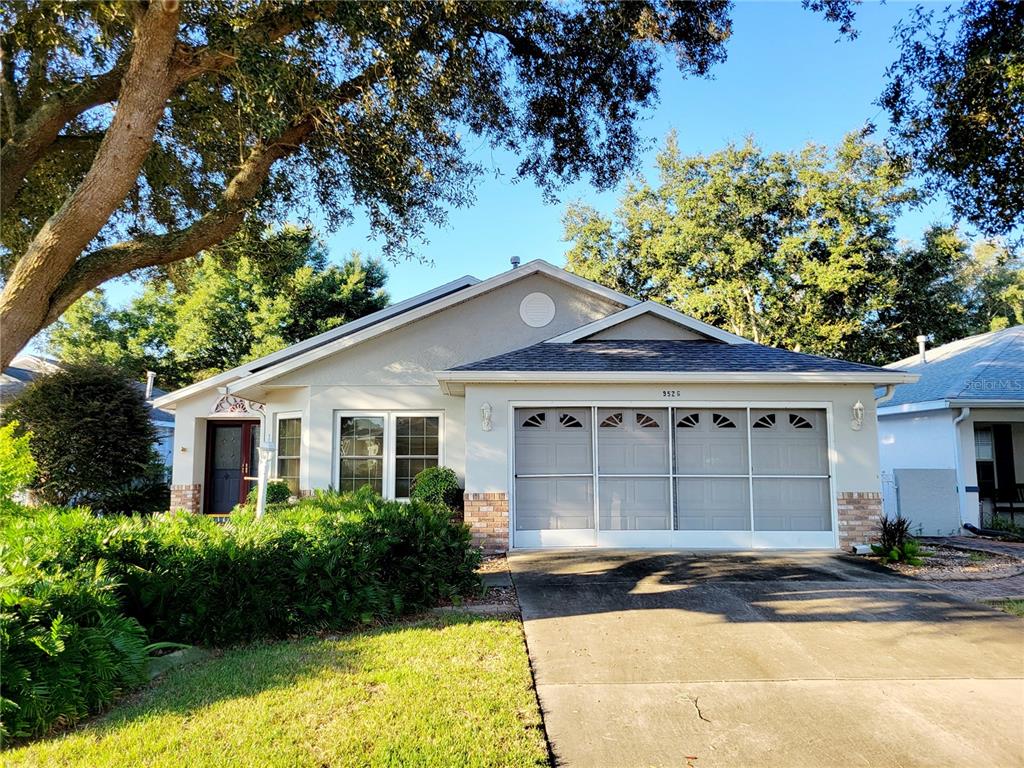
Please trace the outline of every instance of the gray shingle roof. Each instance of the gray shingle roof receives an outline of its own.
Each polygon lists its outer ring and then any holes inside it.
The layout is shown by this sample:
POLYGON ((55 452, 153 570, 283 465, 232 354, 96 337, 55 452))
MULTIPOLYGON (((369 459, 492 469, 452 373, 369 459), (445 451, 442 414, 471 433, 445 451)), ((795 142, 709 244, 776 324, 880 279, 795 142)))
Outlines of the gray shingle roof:
POLYGON ((885 366, 919 374, 921 378, 914 384, 904 384, 897 387, 893 399, 884 404, 886 408, 905 404, 941 400, 1011 400, 1024 402, 1024 324, 966 338, 926 351, 927 363, 921 364, 917 355, 885 366))
POLYGON ((542 343, 454 368, 453 371, 572 372, 870 372, 881 371, 877 367, 752 344, 729 344, 711 341, 681 340, 619 340, 615 341, 584 341, 570 344, 542 343))

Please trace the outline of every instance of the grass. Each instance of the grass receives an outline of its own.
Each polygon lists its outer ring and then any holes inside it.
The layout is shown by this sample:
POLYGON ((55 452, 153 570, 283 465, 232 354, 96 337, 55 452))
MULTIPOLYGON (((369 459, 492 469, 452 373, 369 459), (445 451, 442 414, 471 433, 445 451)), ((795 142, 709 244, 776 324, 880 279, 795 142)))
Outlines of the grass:
POLYGON ((248 646, 169 672, 150 688, 83 727, 56 738, 17 748, 4 755, 5 766, 126 766, 206 768, 243 765, 318 768, 322 766, 547 766, 548 754, 519 622, 511 619, 447 615, 419 622, 321 639, 248 646))
POLYGON ((1006 599, 1008 600, 997 601, 992 603, 993 606, 1003 611, 1019 617, 1024 617, 1024 599, 1006 599))
POLYGON ((968 555, 968 561, 973 564, 982 564, 987 562, 992 559, 990 555, 980 552, 970 552, 968 555))

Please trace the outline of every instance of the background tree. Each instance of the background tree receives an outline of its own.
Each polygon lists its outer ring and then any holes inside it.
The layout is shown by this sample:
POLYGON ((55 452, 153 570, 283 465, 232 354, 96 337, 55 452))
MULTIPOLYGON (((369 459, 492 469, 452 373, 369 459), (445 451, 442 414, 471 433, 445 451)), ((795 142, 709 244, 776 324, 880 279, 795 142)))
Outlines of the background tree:
POLYGON ((586 207, 572 206, 565 217, 566 239, 574 242, 568 254, 569 269, 642 298, 652 298, 706 321, 765 344, 798 347, 806 351, 857 358, 869 357, 871 334, 865 334, 866 321, 880 310, 890 289, 886 265, 894 246, 892 222, 901 205, 912 195, 903 185, 903 176, 880 147, 851 134, 833 152, 817 145, 792 153, 765 153, 752 141, 708 155, 682 156, 672 136, 658 158, 660 175, 657 187, 638 180, 627 189, 613 221, 586 207))
MULTIPOLYGON (((730 27, 727 0, 556 3, 520 2, 293 3, 287 0, 106 2, 34 1, 4 4, 0 16, 3 73, 0 164, 5 284, 0 298, 0 366, 4 366, 35 333, 53 322, 79 297, 113 277, 186 259, 226 239, 247 220, 320 207, 333 227, 348 220, 359 204, 390 255, 402 255, 427 223, 442 221, 447 207, 467 204, 478 168, 465 151, 484 142, 518 153, 517 176, 535 180, 547 193, 583 176, 606 189, 631 165, 641 144, 633 125, 638 113, 656 100, 656 75, 664 50, 672 52, 682 73, 702 75, 723 58, 730 27)), ((847 2, 807 2, 843 25, 847 2)))
POLYGON ((1024 321, 1024 272, 1013 252, 996 242, 981 241, 973 247, 952 228, 932 227, 920 247, 898 243, 891 224, 902 206, 915 196, 904 184, 904 173, 883 148, 854 133, 832 151, 812 145, 799 152, 767 154, 750 141, 709 155, 681 156, 672 136, 658 159, 660 174, 657 187, 639 179, 628 187, 613 219, 583 205, 570 206, 565 217, 565 236, 572 244, 567 256, 570 270, 636 297, 660 301, 703 320, 765 344, 879 364, 902 358, 916 351, 915 336, 929 333, 935 344, 1024 321))
POLYGON ((365 262, 355 255, 339 266, 327 264, 326 250, 310 230, 287 227, 253 236, 236 236, 219 248, 169 270, 169 274, 151 282, 126 309, 111 309, 101 289, 84 296, 49 330, 48 343, 51 353, 65 362, 99 361, 118 368, 134 379, 141 379, 145 370, 156 370, 158 383, 165 388, 181 387, 381 309, 388 304, 385 269, 378 261, 365 262))
POLYGON ((889 111, 895 146, 912 160, 913 168, 928 179, 933 189, 945 191, 955 214, 966 219, 988 236, 1020 234, 1024 219, 1024 76, 1024 3, 999 0, 973 0, 940 11, 919 7, 897 26, 896 34, 901 46, 901 57, 888 69, 888 83, 880 102, 889 111))
POLYGON ((151 475, 156 463, 153 447, 155 433, 140 386, 117 371, 103 366, 88 365, 71 367, 37 379, 6 407, 3 413, 5 423, 18 422, 17 434, 32 433, 29 448, 37 466, 36 478, 32 486, 41 500, 55 505, 87 504, 100 511, 132 511, 135 499, 161 483, 151 475), (129 509, 121 508, 127 500, 129 509))

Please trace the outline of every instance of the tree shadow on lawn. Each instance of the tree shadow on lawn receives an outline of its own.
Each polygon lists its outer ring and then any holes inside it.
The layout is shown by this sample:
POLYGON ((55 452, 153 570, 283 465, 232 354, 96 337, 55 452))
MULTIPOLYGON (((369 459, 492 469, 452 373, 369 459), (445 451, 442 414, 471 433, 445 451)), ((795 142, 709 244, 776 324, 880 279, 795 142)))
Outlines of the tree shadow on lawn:
MULTIPOLYGON (((417 615, 395 623, 373 628, 326 631, 305 638, 260 642, 214 650, 206 658, 171 669, 144 688, 123 698, 107 712, 81 722, 76 727, 50 737, 15 746, 40 744, 77 733, 99 740, 138 720, 165 715, 196 715, 220 702, 253 698, 275 690, 293 687, 328 672, 352 675, 352 687, 363 686, 369 696, 374 695, 374 677, 378 676, 382 659, 374 650, 373 638, 400 635, 407 632, 442 632, 450 628, 486 622, 518 622, 518 615, 479 616, 452 612, 438 615, 417 615)), ((395 658, 396 666, 409 663, 407 659, 395 658)))

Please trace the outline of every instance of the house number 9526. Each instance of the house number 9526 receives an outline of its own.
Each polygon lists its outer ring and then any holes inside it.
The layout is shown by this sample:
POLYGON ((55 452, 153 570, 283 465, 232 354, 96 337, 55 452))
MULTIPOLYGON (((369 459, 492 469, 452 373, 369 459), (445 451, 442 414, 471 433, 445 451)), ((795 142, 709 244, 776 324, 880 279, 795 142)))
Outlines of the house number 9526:
POLYGON ((667 389, 662 391, 663 398, 677 398, 682 396, 682 390, 669 390, 667 389))

